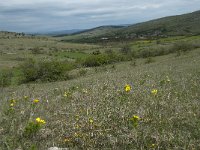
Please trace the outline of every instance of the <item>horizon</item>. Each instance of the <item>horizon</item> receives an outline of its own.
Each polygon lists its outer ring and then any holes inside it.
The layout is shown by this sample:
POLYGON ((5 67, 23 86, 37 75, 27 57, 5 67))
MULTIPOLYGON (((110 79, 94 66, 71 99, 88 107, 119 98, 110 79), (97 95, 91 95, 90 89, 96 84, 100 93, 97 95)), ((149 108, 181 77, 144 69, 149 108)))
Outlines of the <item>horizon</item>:
POLYGON ((81 29, 85 30, 90 29, 101 26, 107 26, 112 25, 116 26, 121 25, 131 25, 135 24, 165 17, 179 15, 194 12, 199 10, 200 1, 196 0, 187 1, 185 0, 173 0, 166 1, 154 0, 150 2, 146 0, 139 1, 137 0, 133 2, 129 0, 126 0, 122 2, 118 0, 117 1, 109 0, 105 2, 98 0, 85 0, 87 1, 80 0, 76 0, 72 2, 67 2, 64 0, 58 0, 56 3, 52 0, 31 0, 27 1, 23 0, 10 0, 10 2, 0 2, 0 18, 1 22, 0 27, 0 31, 20 32, 29 33, 51 32, 68 30, 81 29))

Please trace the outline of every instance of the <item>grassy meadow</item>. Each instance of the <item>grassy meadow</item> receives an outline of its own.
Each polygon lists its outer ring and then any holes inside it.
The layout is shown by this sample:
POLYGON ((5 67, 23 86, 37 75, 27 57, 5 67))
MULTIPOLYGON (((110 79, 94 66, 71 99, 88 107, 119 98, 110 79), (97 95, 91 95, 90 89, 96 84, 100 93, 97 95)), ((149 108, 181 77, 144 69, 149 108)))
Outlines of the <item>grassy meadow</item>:
POLYGON ((200 36, 195 36, 187 37, 182 36, 178 37, 171 37, 154 40, 146 40, 130 41, 127 43, 110 43, 88 44, 67 43, 60 40, 60 38, 38 37, 30 38, 26 37, 6 39, 0 39, 0 71, 8 70, 14 70, 10 85, 0 87, 0 149, 5 150, 43 150, 53 147, 76 149, 108 149, 165 150, 173 149, 174 150, 196 150, 200 149, 200 44, 200 36), (73 63, 76 67, 66 72, 73 78, 59 80, 52 82, 38 80, 25 83, 18 83, 17 81, 21 74, 18 67, 31 58, 40 62, 44 60, 53 60, 65 62, 66 64, 73 63), (115 52, 118 57, 124 56, 120 61, 114 62, 104 63, 97 66, 89 67, 82 65, 81 61, 90 57, 102 56, 111 54, 111 52, 115 52))

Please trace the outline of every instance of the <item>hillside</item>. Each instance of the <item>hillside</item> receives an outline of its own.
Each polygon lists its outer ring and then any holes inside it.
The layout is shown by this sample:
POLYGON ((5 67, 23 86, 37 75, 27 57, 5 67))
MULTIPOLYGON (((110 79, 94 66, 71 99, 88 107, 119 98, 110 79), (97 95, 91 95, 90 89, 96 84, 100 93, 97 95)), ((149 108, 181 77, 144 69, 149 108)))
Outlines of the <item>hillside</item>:
POLYGON ((87 30, 85 30, 81 32, 77 33, 67 36, 66 36, 62 39, 66 40, 70 40, 85 39, 94 39, 98 37, 102 37, 107 34, 109 33, 112 34, 110 33, 120 30, 118 29, 122 29, 126 27, 124 26, 101 26, 99 27, 87 30))
POLYGON ((130 62, 117 64, 114 69, 104 68, 105 69, 98 68, 96 74, 69 81, 49 83, 45 84, 37 84, 23 85, 6 89, 1 89, 0 96, 1 103, 0 108, 0 149, 7 149, 8 145, 13 150, 18 148, 29 149, 33 147, 39 150, 43 150, 53 146, 69 149, 135 149, 185 149, 199 149, 199 141, 200 131, 199 127, 200 121, 200 106, 199 95, 200 91, 199 82, 199 73, 200 65, 199 50, 177 57, 174 54, 155 58, 156 62, 149 64, 144 64, 142 59, 137 61, 137 66, 131 66, 130 62), (129 83, 132 87, 131 91, 124 91, 124 86, 129 83), (44 121, 37 127, 38 116, 44 121))
POLYGON ((116 33, 123 35, 129 35, 129 36, 134 33, 135 34, 138 36, 143 35, 149 36, 166 35, 193 35, 200 34, 200 27, 199 29, 200 23, 200 11, 198 11, 191 13, 182 15, 167 17, 150 21, 133 25, 126 28, 116 33))
MULTIPOLYGON (((50 37, 25 35, 18 38, 18 33, 4 32, 0 32, 1 36, 0 43, 0 149, 5 150, 24 150, 28 149, 37 150, 68 149, 140 149, 144 150, 171 149, 200 149, 200 102, 199 98, 200 88, 200 35, 196 36, 176 36, 156 39, 154 40, 125 40, 122 42, 109 42, 105 44, 94 43, 90 44, 63 42, 59 40, 63 37, 50 37)), ((102 27, 97 30, 99 35, 103 32, 109 31, 107 27, 102 27)), ((83 35, 87 35, 88 31, 73 36, 83 35)), ((118 29, 114 32, 125 31, 126 27, 123 29, 118 29)), ((95 33, 91 29, 90 33, 95 33)))
POLYGON ((142 38, 157 37, 175 36, 184 35, 196 35, 200 34, 200 27, 199 29, 200 23, 200 10, 195 12, 181 15, 166 17, 141 23, 136 24, 128 26, 128 27, 112 29, 106 28, 106 30, 105 30, 99 34, 96 34, 99 32, 99 28, 91 29, 90 31, 79 34, 72 36, 65 37, 64 40, 75 41, 91 42, 98 41, 102 41, 102 38, 107 38, 111 40, 128 39, 142 38), (92 35, 93 36, 88 36, 88 35, 92 35))
POLYGON ((23 33, 10 32, 6 31, 0 31, 0 39, 5 39, 8 38, 6 39, 12 38, 16 38, 23 37, 26 35, 23 33))

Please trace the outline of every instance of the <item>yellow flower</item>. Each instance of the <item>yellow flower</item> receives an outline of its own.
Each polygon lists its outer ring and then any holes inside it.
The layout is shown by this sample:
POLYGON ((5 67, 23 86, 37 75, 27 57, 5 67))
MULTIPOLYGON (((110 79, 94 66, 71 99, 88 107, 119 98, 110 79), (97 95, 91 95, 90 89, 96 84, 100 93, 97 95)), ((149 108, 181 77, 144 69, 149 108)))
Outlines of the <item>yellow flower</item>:
POLYGON ((34 98, 33 103, 35 103, 35 104, 39 102, 39 100, 37 99, 35 99, 34 98))
POLYGON ((138 116, 134 115, 133 118, 139 120, 141 118, 138 116))
POLYGON ((129 119, 132 121, 134 127, 137 127, 139 123, 140 117, 135 115, 134 114, 132 118, 129 119))
POLYGON ((42 120, 42 119, 38 117, 37 119, 36 117, 36 122, 40 124, 46 124, 45 120, 42 120))
POLYGON ((10 103, 14 103, 12 104, 16 103, 16 100, 12 99, 11 98, 10 103))
POLYGON ((14 105, 14 103, 11 103, 10 106, 13 107, 14 105))
POLYGON ((156 148, 158 146, 155 144, 151 144, 150 148, 151 147, 152 148, 156 148))
POLYGON ((140 120, 140 117, 135 115, 133 115, 133 116, 130 120, 136 121, 140 120))
POLYGON ((71 93, 69 92, 65 92, 63 96, 66 97, 70 97, 71 95, 71 93))
POLYGON ((63 96, 66 97, 68 96, 67 92, 65 92, 63 96))
POLYGON ((91 124, 95 121, 91 118, 90 117, 89 121, 91 124))
POLYGON ((36 122, 40 122, 41 119, 38 117, 37 119, 36 117, 36 122))
POLYGON ((64 142, 70 142, 72 140, 68 137, 67 136, 64 140, 64 142))
POLYGON ((156 89, 154 89, 151 91, 152 95, 156 96, 158 92, 158 90, 156 89))
POLYGON ((131 86, 128 84, 126 84, 124 88, 126 92, 130 92, 131 90, 131 86))

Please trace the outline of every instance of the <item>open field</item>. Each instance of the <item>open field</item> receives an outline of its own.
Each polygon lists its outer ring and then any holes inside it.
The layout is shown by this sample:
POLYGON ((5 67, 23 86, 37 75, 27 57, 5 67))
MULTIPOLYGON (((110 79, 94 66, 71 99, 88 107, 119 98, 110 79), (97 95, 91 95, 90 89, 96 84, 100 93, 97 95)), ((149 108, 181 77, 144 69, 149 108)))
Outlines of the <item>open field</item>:
POLYGON ((5 68, 11 68, 21 63, 26 60, 31 58, 39 60, 48 59, 74 60, 86 57, 93 52, 97 51, 104 52, 108 50, 119 51, 125 45, 130 46, 132 51, 140 51, 148 49, 152 50, 153 49, 169 48, 171 46, 175 43, 180 41, 193 43, 199 45, 200 40, 200 36, 189 36, 191 37, 183 36, 179 36, 175 37, 162 38, 157 40, 144 40, 124 42, 104 43, 100 43, 95 45, 93 44, 84 44, 70 43, 62 42, 60 38, 38 37, 24 37, 20 38, 0 39, 0 69, 5 68))
MULTIPOLYGON (((198 46, 189 51, 170 53, 167 55, 152 57, 136 58, 130 61, 123 61, 97 67, 82 67, 71 70, 72 74, 81 69, 87 70, 84 75, 67 81, 60 81, 47 83, 35 82, 18 85, 13 85, 9 87, 0 87, 0 149, 6 149, 10 150, 21 149, 43 150, 54 146, 73 149, 193 149, 197 150, 200 149, 200 78, 200 50, 198 46)), ((110 49, 119 53, 121 46, 123 49, 124 43, 110 43, 97 45, 81 44, 76 44, 61 42, 56 38, 50 38, 40 39, 8 39, 0 40, 0 69, 16 67, 27 59, 33 58, 37 60, 52 59, 74 61, 78 59, 91 56, 93 52, 98 50, 103 53, 110 49)), ((142 51, 158 49, 162 47, 166 50, 175 43, 179 41, 199 44, 200 40, 199 36, 191 37, 173 37, 150 41, 143 40, 126 43, 130 47, 132 51, 142 51)))
POLYGON ((2 39, 0 41, 0 68, 7 67, 12 67, 27 59, 32 58, 37 59, 54 58, 53 55, 60 55, 61 51, 62 53, 64 52, 68 58, 79 57, 78 55, 77 57, 77 53, 72 53, 78 50, 79 51, 83 52, 87 50, 88 51, 98 48, 99 46, 84 44, 75 44, 59 42, 55 39, 49 38, 44 38, 40 37, 34 38, 29 38, 23 37, 25 38, 2 39))

